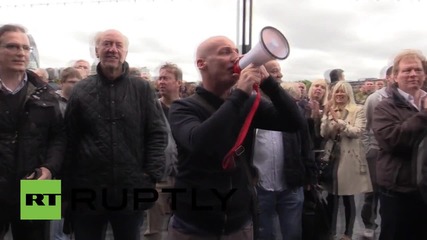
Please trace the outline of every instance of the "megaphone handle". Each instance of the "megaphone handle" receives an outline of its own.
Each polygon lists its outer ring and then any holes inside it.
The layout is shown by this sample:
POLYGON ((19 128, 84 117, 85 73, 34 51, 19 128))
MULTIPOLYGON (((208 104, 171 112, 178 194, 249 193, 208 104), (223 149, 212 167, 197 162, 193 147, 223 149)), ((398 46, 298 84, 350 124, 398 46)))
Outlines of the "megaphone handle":
POLYGON ((222 161, 222 165, 223 169, 228 170, 234 167, 235 167, 235 160, 234 156, 240 155, 235 153, 239 150, 246 136, 256 111, 259 105, 261 97, 258 84, 253 84, 253 88, 256 92, 256 97, 248 115, 246 118, 244 123, 240 131, 237 139, 234 145, 226 155, 222 161))

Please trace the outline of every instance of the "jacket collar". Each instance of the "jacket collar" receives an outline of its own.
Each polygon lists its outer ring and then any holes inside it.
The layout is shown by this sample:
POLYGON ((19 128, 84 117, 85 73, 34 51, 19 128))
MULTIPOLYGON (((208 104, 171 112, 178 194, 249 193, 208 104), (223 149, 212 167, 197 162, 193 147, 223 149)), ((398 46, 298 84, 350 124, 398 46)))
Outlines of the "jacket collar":
POLYGON ((54 90, 46 83, 41 80, 36 74, 31 71, 27 70, 28 80, 28 85, 26 93, 26 100, 31 99, 35 99, 33 100, 38 101, 41 99, 45 92, 50 92, 54 90))
POLYGON ((401 93, 400 94, 397 85, 393 85, 387 89, 388 92, 391 97, 396 105, 397 106, 401 108, 410 108, 416 111, 420 111, 416 108, 403 97, 401 93))
MULTIPOLYGON (((122 66, 122 72, 120 76, 118 78, 114 79, 114 82, 120 81, 128 76, 129 70, 129 64, 125 61, 122 66)), ((111 83, 111 82, 107 80, 107 78, 104 74, 101 68, 101 64, 99 63, 98 62, 97 69, 97 73, 100 77, 101 81, 111 83)))
POLYGON ((210 92, 200 86, 198 86, 197 88, 196 86, 196 90, 195 94, 198 94, 206 100, 212 106, 216 109, 218 109, 224 102, 224 100, 210 92))

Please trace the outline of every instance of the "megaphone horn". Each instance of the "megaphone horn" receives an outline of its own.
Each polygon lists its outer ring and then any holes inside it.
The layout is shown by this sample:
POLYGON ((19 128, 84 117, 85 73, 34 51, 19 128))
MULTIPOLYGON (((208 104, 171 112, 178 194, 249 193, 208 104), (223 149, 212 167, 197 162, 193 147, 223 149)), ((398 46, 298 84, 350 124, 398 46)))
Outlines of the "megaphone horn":
POLYGON ((260 35, 260 39, 259 43, 240 59, 234 66, 234 72, 238 73, 247 66, 252 63, 257 66, 263 65, 265 63, 271 60, 276 59, 284 60, 289 56, 290 50, 288 41, 285 37, 280 31, 273 27, 267 26, 262 29, 260 35))

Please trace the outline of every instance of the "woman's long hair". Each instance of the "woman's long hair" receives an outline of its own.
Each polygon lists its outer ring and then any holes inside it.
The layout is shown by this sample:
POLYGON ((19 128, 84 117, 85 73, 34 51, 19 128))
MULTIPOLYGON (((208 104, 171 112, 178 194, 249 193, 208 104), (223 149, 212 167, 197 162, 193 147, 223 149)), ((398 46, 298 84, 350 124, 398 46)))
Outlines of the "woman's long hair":
POLYGON ((318 84, 319 84, 325 87, 325 92, 322 98, 319 102, 320 106, 325 106, 327 103, 328 102, 329 88, 328 84, 325 79, 317 79, 312 82, 310 87, 308 91, 308 96, 311 101, 312 99, 312 95, 314 91, 314 86, 318 84))
POLYGON ((332 104, 332 108, 334 108, 336 107, 335 98, 334 96, 338 90, 343 90, 343 91, 348 97, 348 101, 345 106, 344 108, 348 110, 348 111, 355 110, 353 109, 357 106, 355 102, 354 94, 352 86, 348 83, 344 81, 340 81, 336 83, 336 84, 333 88, 331 93, 332 97, 331 98, 332 104))

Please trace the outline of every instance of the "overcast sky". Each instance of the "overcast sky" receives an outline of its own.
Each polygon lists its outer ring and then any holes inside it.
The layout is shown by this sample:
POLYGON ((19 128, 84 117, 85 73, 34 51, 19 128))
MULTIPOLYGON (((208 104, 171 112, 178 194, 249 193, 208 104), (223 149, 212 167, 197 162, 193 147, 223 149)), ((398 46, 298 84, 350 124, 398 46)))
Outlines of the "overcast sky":
MULTIPOLYGON (((194 63, 194 52, 199 43, 210 36, 224 35, 239 43, 238 0, 122 0, 100 3, 88 0, 0 0, 0 24, 17 23, 26 26, 37 42, 42 67, 65 67, 73 60, 82 58, 93 62, 90 45, 94 35, 98 31, 114 28, 119 30, 129 37, 130 45, 127 60, 131 66, 148 67, 153 75, 157 75, 157 67, 168 60, 177 64, 184 70, 184 80, 197 82, 200 78, 194 63)), ((368 77, 381 77, 382 70, 392 61, 393 56, 402 49, 415 48, 427 53, 427 0, 253 0, 253 45, 258 42, 260 30, 265 26, 272 26, 280 30, 288 39, 290 46, 290 56, 281 62, 285 80, 295 80, 324 78, 324 74, 328 69, 343 68, 347 80, 355 80, 368 77)))

